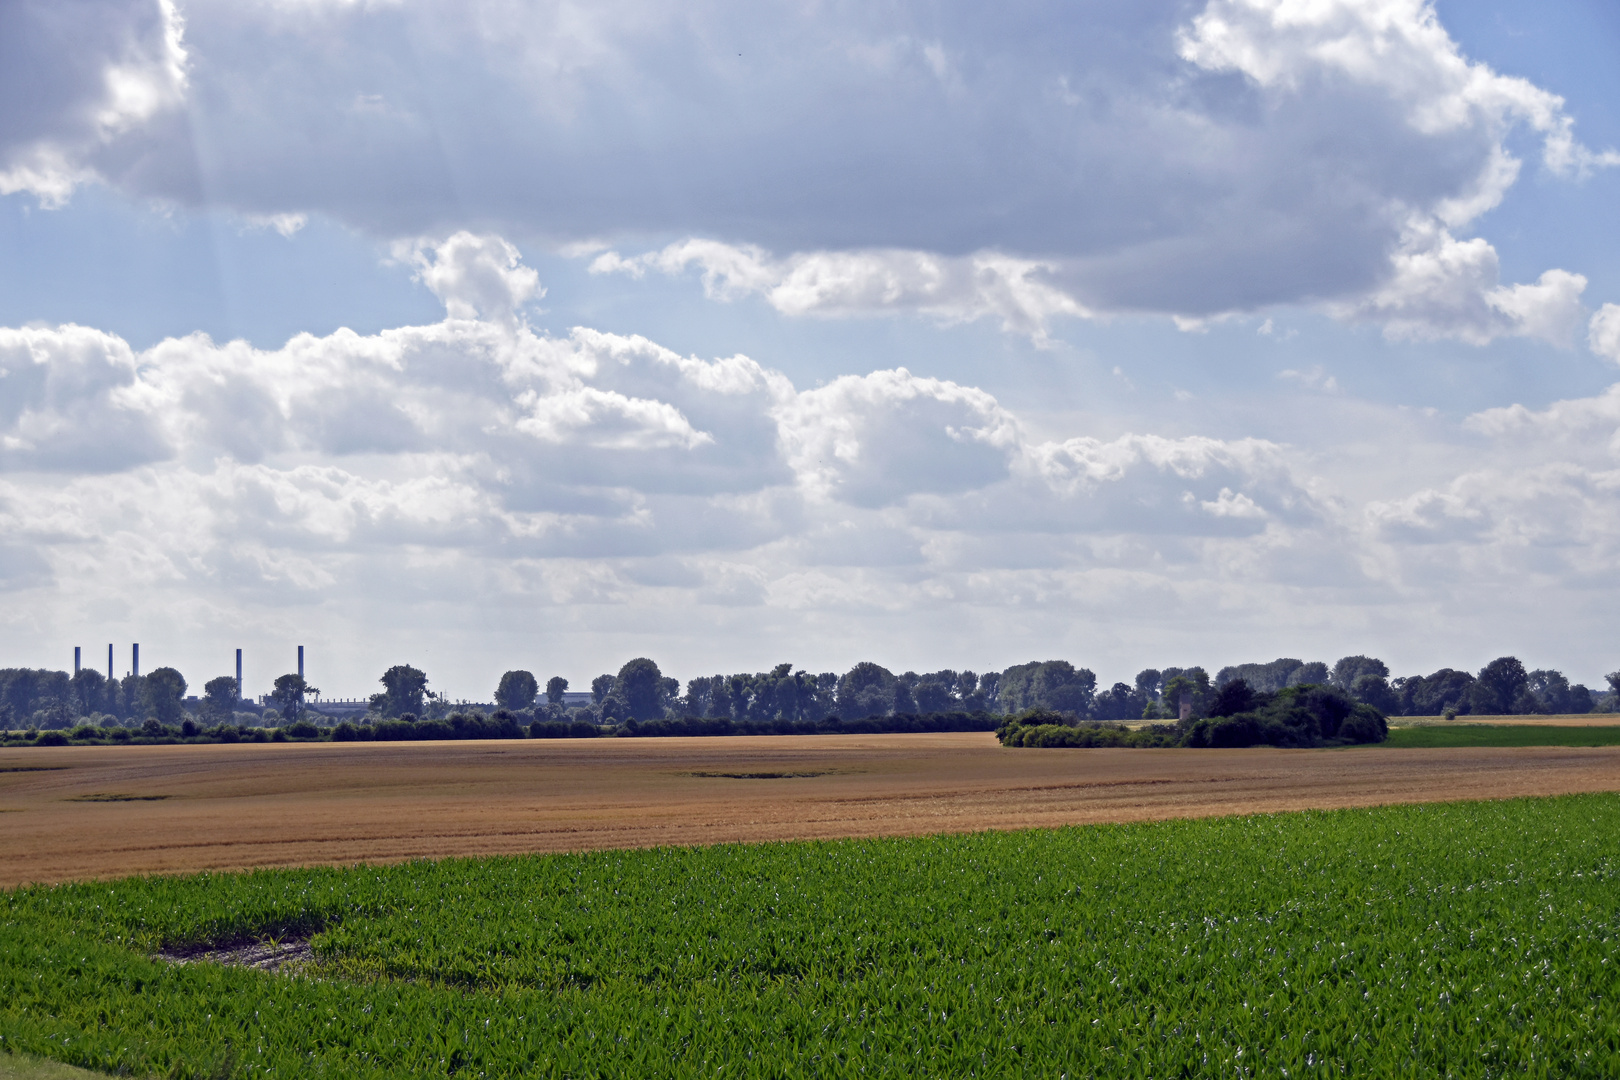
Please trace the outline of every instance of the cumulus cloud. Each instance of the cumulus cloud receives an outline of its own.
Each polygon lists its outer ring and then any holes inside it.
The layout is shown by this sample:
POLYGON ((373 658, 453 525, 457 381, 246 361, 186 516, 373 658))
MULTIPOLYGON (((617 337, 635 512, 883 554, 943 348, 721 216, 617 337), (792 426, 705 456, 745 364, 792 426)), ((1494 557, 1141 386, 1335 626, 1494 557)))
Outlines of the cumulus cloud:
POLYGON ((519 308, 539 285, 498 238, 460 236, 403 252, 447 304, 443 322, 367 333, 299 334, 277 350, 189 335, 136 351, 115 335, 75 326, 0 331, 0 517, 11 545, 0 553, 0 589, 51 589, 68 609, 115 601, 204 623, 225 611, 358 603, 403 626, 422 605, 472 600, 493 611, 516 596, 559 619, 569 605, 645 605, 675 595, 691 610, 894 610, 976 594, 975 547, 993 535, 1039 576, 1116 564, 1214 565, 1218 546, 1252 539, 1282 549, 1323 528, 1323 507, 1282 446, 1257 441, 1143 436, 1033 440, 1015 414, 983 389, 889 367, 807 388, 743 355, 706 359, 679 354, 645 338, 577 327, 564 337, 536 332, 519 308))
POLYGON ((699 267, 707 296, 728 301, 755 293, 777 310, 788 315, 850 316, 914 311, 949 323, 997 318, 1004 329, 1046 341, 1048 324, 1055 316, 1086 317, 1092 314, 1081 303, 1046 279, 1057 264, 985 252, 954 258, 918 251, 858 251, 802 253, 778 260, 756 246, 737 246, 716 241, 686 240, 629 259, 612 250, 596 255, 590 267, 592 273, 622 273, 641 278, 649 268, 673 275, 699 267))
POLYGON ((1582 275, 1555 269, 1544 272, 1535 284, 1499 285, 1497 251, 1481 237, 1460 241, 1435 224, 1418 223, 1411 229, 1393 258, 1393 273, 1388 281, 1354 304, 1336 306, 1342 316, 1382 323, 1386 336, 1395 339, 1424 340, 1452 338, 1480 346, 1503 336, 1534 337, 1565 348, 1572 346, 1587 313, 1580 300, 1588 280, 1582 275))
MULTIPOLYGON (((1225 0, 1082 6, 1042 0, 1011 21, 970 3, 862 8, 717 0, 666 11, 635 2, 332 4, 189 3, 184 28, 168 0, 102 0, 92 34, 52 6, 22 5, 9 34, 24 73, 61 91, 9 93, 8 184, 62 197, 79 176, 94 174, 126 191, 285 223, 317 212, 388 238, 490 230, 558 243, 604 238, 619 252, 640 237, 709 237, 598 263, 605 270, 700 268, 721 296, 757 293, 788 314, 846 314, 909 309, 947 320, 987 317, 1037 337, 1052 317, 1143 311, 1194 319, 1277 304, 1325 303, 1403 334, 1485 340, 1510 333, 1566 340, 1577 275, 1560 271, 1531 284, 1498 283, 1493 253, 1456 234, 1501 200, 1521 170, 1508 142, 1516 130, 1534 133, 1545 169, 1573 179, 1620 159, 1582 146, 1559 96, 1467 57, 1422 0, 1376 3, 1225 0)), ((517 303, 503 253, 456 249, 422 279, 466 305, 517 303)))
POLYGON ((1593 353, 1620 364, 1620 304, 1606 303, 1592 316, 1589 326, 1588 343, 1593 353))
POLYGON ((428 287, 446 306, 449 316, 455 319, 486 319, 503 323, 515 323, 524 304, 545 295, 536 270, 521 265, 519 249, 496 235, 476 236, 463 230, 438 243, 429 241, 395 242, 394 256, 416 267, 416 279, 428 287))
POLYGON ((144 3, 104 0, 67 7, 55 3, 24 0, 0 8, 0 41, 6 42, 0 70, 0 96, 10 104, 0 120, 0 195, 28 191, 48 206, 61 206, 79 184, 109 170, 131 175, 142 171, 141 144, 152 134, 148 126, 181 104, 187 83, 187 53, 183 41, 183 21, 173 0, 154 0, 144 3))
POLYGON ((122 338, 71 324, 53 330, 0 328, 0 470, 43 470, 85 472, 118 472, 169 456, 170 448, 157 419, 145 408, 137 385, 136 356, 122 338))
POLYGON ((840 498, 857 506, 883 506, 920 492, 945 493, 978 489, 1009 476, 1010 457, 1020 442, 1015 420, 985 391, 935 379, 918 378, 902 368, 859 376, 844 376, 825 386, 797 394, 776 408, 784 454, 805 487, 819 496, 840 498))

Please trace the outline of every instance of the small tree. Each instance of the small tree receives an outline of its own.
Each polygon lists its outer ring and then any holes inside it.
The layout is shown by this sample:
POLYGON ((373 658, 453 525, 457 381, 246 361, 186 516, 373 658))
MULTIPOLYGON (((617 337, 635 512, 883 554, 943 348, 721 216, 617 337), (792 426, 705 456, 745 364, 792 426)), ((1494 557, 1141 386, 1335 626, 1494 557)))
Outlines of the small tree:
POLYGON ((533 706, 538 692, 538 683, 533 674, 525 670, 512 670, 505 673, 502 677, 495 692, 495 701, 498 707, 506 709, 527 709, 533 706))
POLYGON ((657 664, 649 658, 641 657, 630 660, 622 667, 613 684, 612 696, 623 700, 630 716, 639 721, 661 718, 664 714, 664 706, 669 687, 657 664))
POLYGON ((615 678, 612 674, 603 674, 592 680, 591 689, 594 704, 601 705, 614 688, 615 678))
POLYGON ((380 710, 386 715, 397 716, 407 712, 420 715, 425 712, 426 687, 429 681, 424 672, 409 665, 397 665, 388 669, 379 680, 385 688, 380 710))
POLYGON ((72 677, 72 688, 75 704, 79 715, 87 716, 97 712, 114 710, 105 707, 107 699, 107 680, 101 673, 91 668, 83 668, 72 677))
POLYGON ((225 675, 209 680, 204 686, 203 710, 211 716, 222 719, 231 717, 239 699, 237 682, 234 676, 225 675))
POLYGON ((319 690, 306 682, 303 676, 293 673, 280 676, 275 681, 271 696, 281 717, 287 721, 296 721, 302 716, 305 696, 309 694, 318 694, 319 690))
POLYGON ((160 667, 143 677, 143 703, 153 716, 165 725, 177 723, 183 711, 183 700, 187 687, 186 679, 173 667, 160 667))
POLYGON ((567 679, 554 676, 548 680, 545 690, 548 703, 553 706, 562 706, 564 699, 564 695, 568 689, 569 683, 567 679))

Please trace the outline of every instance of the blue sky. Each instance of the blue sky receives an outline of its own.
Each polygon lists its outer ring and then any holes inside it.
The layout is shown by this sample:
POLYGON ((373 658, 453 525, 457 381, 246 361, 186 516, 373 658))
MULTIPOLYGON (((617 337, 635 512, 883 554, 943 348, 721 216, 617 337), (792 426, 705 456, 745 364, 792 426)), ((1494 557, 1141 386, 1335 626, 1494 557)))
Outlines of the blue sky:
POLYGON ((1620 15, 1606 5, 1324 0, 978 5, 276 2, 18 4, 1 14, 0 333, 0 634, 8 662, 54 666, 140 640, 144 666, 171 662, 199 685, 247 649, 249 690, 287 669, 298 643, 327 694, 367 694, 383 666, 408 659, 452 695, 481 699, 508 667, 584 682, 640 654, 681 678, 789 663, 829 671, 869 658, 896 669, 978 668, 1063 656, 1114 681, 1143 667, 1372 653, 1403 675, 1515 655, 1595 683, 1610 669, 1620 531, 1620 223, 1620 15))

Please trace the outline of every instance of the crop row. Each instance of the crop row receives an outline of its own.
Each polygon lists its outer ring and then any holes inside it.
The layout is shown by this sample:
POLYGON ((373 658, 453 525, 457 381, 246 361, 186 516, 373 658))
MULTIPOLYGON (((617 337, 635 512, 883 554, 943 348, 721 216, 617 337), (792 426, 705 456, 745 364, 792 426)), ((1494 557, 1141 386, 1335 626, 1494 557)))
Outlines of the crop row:
POLYGON ((0 1030, 7 1046, 104 1069, 186 1076, 984 1075, 1620 1076, 1620 980, 1615 919, 1620 912, 1620 796, 1599 795, 920 838, 669 849, 167 878, 20 890, 0 898, 0 1030), (298 977, 151 959, 155 949, 312 934, 316 960, 298 977))

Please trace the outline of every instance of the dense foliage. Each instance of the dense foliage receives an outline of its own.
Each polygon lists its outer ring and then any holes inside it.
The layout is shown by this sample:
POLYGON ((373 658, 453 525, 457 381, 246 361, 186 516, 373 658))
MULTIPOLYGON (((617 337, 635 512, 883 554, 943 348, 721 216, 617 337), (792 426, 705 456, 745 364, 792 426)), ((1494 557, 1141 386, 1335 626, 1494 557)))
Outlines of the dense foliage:
POLYGON ((996 732, 1003 745, 1018 747, 1166 747, 1240 747, 1263 745, 1300 748, 1382 742, 1389 731, 1383 714, 1334 686, 1287 686, 1273 693, 1253 691, 1242 678, 1221 687, 1207 705, 1209 715, 1133 729, 1118 723, 1094 722, 1068 723, 1062 715, 1034 709, 1008 719, 996 732))
POLYGON ((1100 689, 1095 673, 1064 660, 1033 661, 982 675, 967 669, 896 673, 867 660, 841 675, 779 665, 769 671, 695 677, 682 686, 649 658, 639 657, 590 681, 591 694, 568 695, 568 680, 554 675, 543 684, 527 670, 507 670, 493 691, 493 704, 460 703, 430 689, 427 672, 408 664, 393 665, 378 679, 385 689, 364 702, 324 706, 300 674, 281 675, 261 705, 238 699, 234 677, 218 676, 205 682, 203 696, 185 698, 186 679, 171 667, 113 682, 86 668, 75 675, 34 669, 0 669, 0 729, 63 730, 80 726, 139 729, 149 720, 167 729, 189 722, 202 729, 276 727, 306 720, 328 727, 343 719, 363 728, 407 715, 447 723, 452 716, 509 712, 523 725, 539 724, 549 738, 587 724, 617 728, 666 722, 726 721, 737 731, 794 729, 877 718, 984 713, 1009 716, 1032 710, 1061 714, 1060 722, 1176 721, 1233 715, 1216 704, 1220 695, 1236 683, 1264 696, 1315 684, 1332 688, 1386 715, 1541 714, 1620 711, 1620 672, 1609 675, 1610 692, 1598 695, 1551 669, 1526 670, 1516 657, 1498 657, 1476 675, 1447 668, 1428 675, 1390 679, 1387 664, 1359 654, 1333 664, 1286 659, 1222 668, 1213 679, 1202 666, 1143 669, 1132 681, 1100 689))
POLYGON ((0 1037, 4 1046, 127 1075, 268 1077, 796 1075, 1479 1076, 1611 1077, 1620 1073, 1620 868, 1612 838, 1620 828, 1620 796, 1421 806, 922 838, 672 849, 155 879, 20 890, 0 897, 0 1037), (149 959, 152 949, 312 933, 317 965, 303 977, 149 959))

